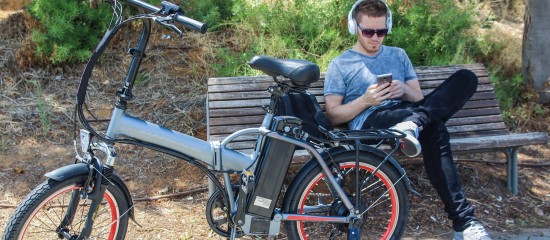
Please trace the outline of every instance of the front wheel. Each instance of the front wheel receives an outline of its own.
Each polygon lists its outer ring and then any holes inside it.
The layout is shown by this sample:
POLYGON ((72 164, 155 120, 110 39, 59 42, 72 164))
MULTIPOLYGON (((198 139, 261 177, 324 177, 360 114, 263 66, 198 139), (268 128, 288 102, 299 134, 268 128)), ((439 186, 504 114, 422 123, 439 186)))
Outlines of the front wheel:
MULTIPOLYGON (((329 165, 330 169, 339 169, 340 178, 333 172, 347 196, 362 214, 361 233, 360 239, 399 239, 405 227, 408 214, 408 201, 404 179, 390 163, 383 164, 377 172, 371 176, 381 161, 380 157, 363 151, 359 157, 359 177, 361 189, 361 200, 360 204, 355 204, 355 165, 355 151, 334 156, 333 164, 329 165)), ((349 211, 337 195, 331 193, 330 188, 320 167, 316 166, 304 169, 294 180, 287 194, 283 208, 287 213, 330 216, 349 216, 349 211)), ((286 225, 286 229, 289 239, 347 239, 348 224, 321 222, 289 221, 286 225)))
MULTIPOLYGON (((33 190, 21 203, 8 223, 3 236, 3 240, 22 239, 64 239, 60 233, 60 229, 68 235, 76 238, 81 232, 84 227, 85 221, 90 208, 91 200, 83 199, 80 197, 83 190, 83 186, 86 180, 86 176, 77 176, 61 181, 57 181, 50 179, 44 182, 33 190), (73 206, 74 213, 72 217, 68 217, 69 206, 73 206), (70 219, 65 226, 61 226, 63 219, 70 219)), ((128 223, 128 208, 129 204, 123 194, 122 190, 114 185, 109 185, 105 191, 103 200, 94 214, 94 223, 92 231, 88 239, 124 239, 128 223)))

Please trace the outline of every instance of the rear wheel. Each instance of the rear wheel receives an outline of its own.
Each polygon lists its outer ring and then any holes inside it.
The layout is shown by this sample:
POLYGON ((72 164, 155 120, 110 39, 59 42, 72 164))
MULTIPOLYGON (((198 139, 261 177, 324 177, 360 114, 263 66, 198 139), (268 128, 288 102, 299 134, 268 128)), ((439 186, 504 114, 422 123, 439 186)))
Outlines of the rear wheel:
MULTIPOLYGON (((14 214, 8 222, 3 238, 4 240, 13 239, 63 239, 58 230, 69 209, 71 199, 75 199, 79 202, 75 206, 74 216, 67 226, 60 227, 69 235, 75 237, 79 235, 84 227, 85 221, 90 208, 91 200, 81 199, 80 194, 86 179, 86 176, 78 176, 61 181, 57 181, 50 179, 44 182, 33 190, 23 201, 16 210, 14 214)), ((122 191, 116 185, 109 185, 105 191, 103 200, 94 215, 94 222, 92 232, 88 239, 124 239, 128 223, 128 208, 129 204, 124 196, 122 191)))
MULTIPOLYGON (((356 204, 362 213, 361 234, 360 239, 399 239, 405 227, 408 214, 408 200, 404 180, 394 167, 387 163, 381 166, 379 170, 367 181, 381 161, 378 156, 368 153, 362 152, 359 161, 361 189, 361 204, 356 204)), ((283 209, 288 213, 328 216, 348 216, 349 211, 336 194, 332 194, 321 170, 318 165, 301 172, 294 180, 287 195, 283 209)), ((290 221, 285 225, 289 239, 347 239, 348 224, 343 224, 324 222, 290 221)), ((334 156, 334 162, 339 166, 330 166, 331 169, 339 169, 342 179, 337 180, 351 201, 355 201, 355 152, 334 156)))

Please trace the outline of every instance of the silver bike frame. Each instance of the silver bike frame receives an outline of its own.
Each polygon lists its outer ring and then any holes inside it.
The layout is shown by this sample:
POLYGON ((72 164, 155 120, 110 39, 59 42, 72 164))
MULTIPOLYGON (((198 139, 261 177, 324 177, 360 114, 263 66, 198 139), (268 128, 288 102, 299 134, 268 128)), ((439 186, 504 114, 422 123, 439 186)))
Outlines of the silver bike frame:
POLYGON ((228 148, 222 147, 220 157, 223 156, 222 169, 216 169, 218 159, 215 158, 212 144, 197 138, 154 124, 134 117, 126 114, 124 110, 115 107, 113 112, 109 126, 106 135, 112 138, 126 137, 164 147, 171 150, 185 154, 218 170, 226 170, 241 171, 250 166, 253 162, 251 157, 228 148))
MULTIPOLYGON (((126 114, 124 109, 114 108, 110 123, 106 134, 108 137, 115 138, 125 137, 161 146, 171 150, 185 154, 197 160, 206 164, 213 169, 227 171, 241 171, 252 167, 261 152, 265 142, 266 137, 273 138, 290 143, 303 148, 316 159, 325 175, 326 178, 336 193, 342 200, 343 204, 349 209, 352 216, 355 216, 354 206, 346 195, 322 157, 316 149, 307 143, 290 138, 269 130, 273 117, 273 113, 267 113, 260 128, 249 128, 238 131, 225 138, 221 143, 209 142, 157 125, 126 114), (258 134, 258 144, 253 155, 250 156, 225 147, 227 144, 237 137, 249 134, 258 134)), ((224 173, 224 180, 229 196, 231 210, 235 204, 229 180, 229 172, 224 173)), ((107 159, 106 165, 114 166, 115 162, 115 157, 107 159)), ((327 218, 326 221, 333 221, 333 218, 327 218)), ((287 220, 286 216, 282 218, 287 220)))

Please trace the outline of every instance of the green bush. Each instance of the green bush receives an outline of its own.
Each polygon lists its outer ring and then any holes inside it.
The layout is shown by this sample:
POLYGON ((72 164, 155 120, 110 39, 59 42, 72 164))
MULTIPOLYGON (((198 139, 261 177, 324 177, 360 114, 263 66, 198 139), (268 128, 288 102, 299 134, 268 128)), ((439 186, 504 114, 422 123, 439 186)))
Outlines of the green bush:
POLYGON ((469 47, 475 44, 475 39, 471 37, 470 30, 474 25, 473 18, 473 11, 466 9, 459 9, 455 0, 397 0, 392 3, 394 27, 391 34, 386 37, 385 44, 398 46, 405 49, 414 65, 440 65, 460 63, 467 63, 472 61, 469 47))
MULTIPOLYGON (((249 55, 262 54, 278 57, 306 59, 317 63, 324 72, 330 60, 355 44, 356 36, 349 34, 347 28, 347 15, 351 6, 356 1, 316 0, 307 0, 253 1, 241 0, 233 3, 233 17, 230 22, 234 28, 240 28, 244 34, 236 37, 250 39, 246 48, 249 55)), ((473 19, 473 10, 467 8, 463 9, 459 8, 454 0, 395 0, 390 2, 393 15, 394 26, 393 33, 387 36, 384 44, 401 47, 406 50, 414 65, 436 65, 473 62, 472 47, 475 47, 475 39, 470 36, 469 31, 474 24, 473 19)), ((240 55, 236 52, 224 49, 224 53, 231 55, 218 59, 223 62, 228 61, 233 62, 242 60, 240 55), (234 59, 230 56, 239 56, 234 59)), ((241 62, 236 68, 241 69, 246 62, 241 62)), ((240 76, 246 72, 233 71, 240 76)), ((224 75, 230 72, 224 70, 224 75)))
POLYGON ((234 3, 237 1, 235 0, 196 0, 194 1, 185 1, 180 5, 185 12, 190 17, 203 22, 207 23, 211 32, 223 26, 225 22, 230 20, 233 15, 232 11, 234 3))
POLYGON ((353 3, 346 4, 341 1, 326 1, 306 0, 284 1, 250 1, 243 0, 234 2, 233 9, 233 16, 227 24, 236 29, 239 34, 236 38, 247 40, 241 41, 246 45, 233 49, 223 49, 218 56, 218 64, 226 69, 233 67, 236 71, 225 71, 215 73, 222 77, 232 73, 236 75, 257 74, 257 72, 247 70, 246 62, 250 59, 243 59, 243 54, 239 54, 244 48, 246 52, 245 56, 264 55, 283 58, 293 58, 304 59, 318 63, 322 70, 326 70, 329 61, 339 54, 341 50, 352 45, 351 39, 344 37, 347 31, 341 23, 345 18, 347 6, 353 3), (227 55, 222 57, 223 53, 227 55))
POLYGON ((46 57, 53 63, 72 62, 82 62, 87 60, 91 55, 93 49, 100 40, 111 18, 111 7, 107 4, 100 4, 97 9, 90 7, 90 1, 80 0, 65 1, 51 0, 33 0, 28 8, 29 13, 41 23, 41 29, 32 29, 32 40, 36 46, 36 55, 46 57))

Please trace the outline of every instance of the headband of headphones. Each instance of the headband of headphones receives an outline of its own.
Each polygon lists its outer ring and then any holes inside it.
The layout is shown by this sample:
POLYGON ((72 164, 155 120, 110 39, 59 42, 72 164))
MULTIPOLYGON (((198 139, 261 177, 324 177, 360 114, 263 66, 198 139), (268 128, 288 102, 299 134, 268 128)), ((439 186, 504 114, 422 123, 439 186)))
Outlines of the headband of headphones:
MULTIPOLYGON (((348 29, 351 34, 354 35, 356 34, 356 29, 357 23, 354 17, 354 12, 357 5, 358 5, 364 0, 359 0, 354 3, 354 4, 349 12, 348 17, 348 29)), ((388 29, 388 33, 390 33, 392 28, 392 14, 389 7, 386 3, 385 1, 381 0, 380 1, 385 4, 387 10, 386 19, 386 26, 388 29)))

